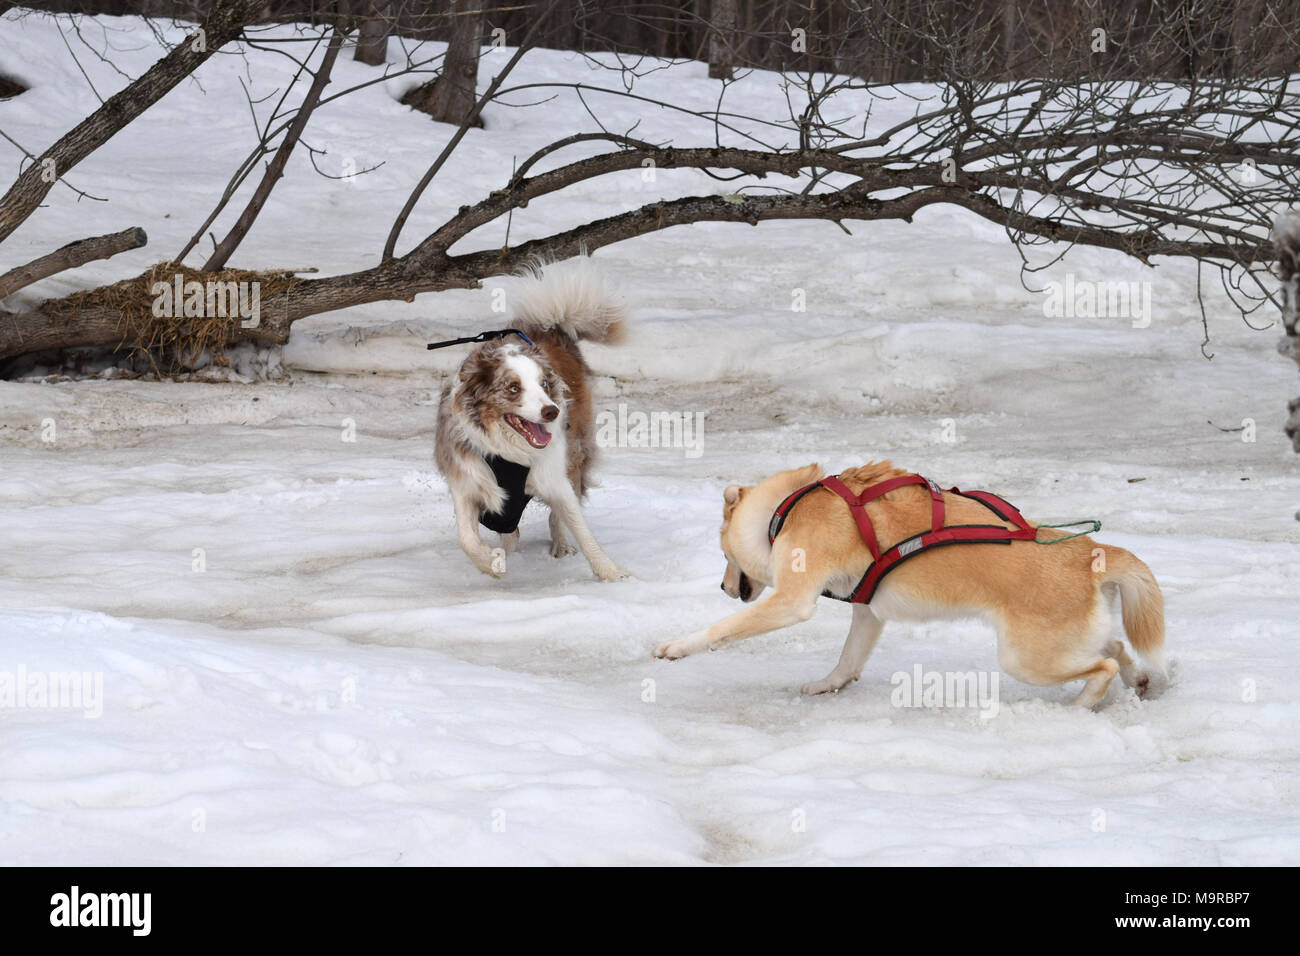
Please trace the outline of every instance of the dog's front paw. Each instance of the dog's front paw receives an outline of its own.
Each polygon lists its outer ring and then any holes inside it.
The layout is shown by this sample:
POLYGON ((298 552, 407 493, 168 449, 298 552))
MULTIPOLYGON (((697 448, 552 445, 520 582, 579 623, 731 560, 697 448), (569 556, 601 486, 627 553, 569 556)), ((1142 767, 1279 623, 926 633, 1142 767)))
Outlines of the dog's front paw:
POLYGON ((656 658, 674 660, 702 651, 708 647, 707 638, 703 635, 693 635, 686 638, 663 643, 656 647, 652 655, 656 658))
POLYGON ((497 578, 502 578, 507 572, 506 551, 499 547, 488 550, 485 547, 481 553, 476 553, 472 555, 475 566, 484 574, 497 578))
POLYGON ((598 563, 593 566, 593 571, 598 579, 608 582, 626 580, 630 578, 630 575, 623 571, 611 562, 609 563, 598 563))
POLYGON ((550 553, 553 558, 560 558, 575 553, 576 549, 566 541, 555 541, 553 540, 550 547, 550 553))
POLYGON ((857 678, 852 676, 842 677, 834 673, 825 678, 804 684, 801 689, 801 693, 805 695, 818 695, 831 692, 838 692, 857 678))

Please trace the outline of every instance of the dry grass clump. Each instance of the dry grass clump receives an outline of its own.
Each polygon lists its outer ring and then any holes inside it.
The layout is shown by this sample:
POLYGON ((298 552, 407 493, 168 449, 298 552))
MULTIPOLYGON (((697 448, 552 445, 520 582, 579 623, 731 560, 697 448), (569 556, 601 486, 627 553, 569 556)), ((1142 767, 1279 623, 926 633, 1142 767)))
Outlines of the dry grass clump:
POLYGON ((242 317, 231 307, 228 315, 207 314, 206 301, 203 316, 183 316, 184 300, 171 302, 173 314, 157 316, 154 310, 160 295, 154 291, 158 282, 174 289, 176 276, 181 276, 182 285, 196 280, 207 288, 209 283, 256 283, 262 312, 303 280, 287 272, 262 272, 229 268, 216 272, 205 272, 170 261, 156 264, 141 275, 106 286, 77 293, 41 304, 41 311, 52 318, 65 317, 90 308, 117 311, 123 338, 113 351, 124 349, 147 356, 157 375, 176 375, 205 360, 227 367, 226 349, 237 341, 257 332, 241 328, 242 317))

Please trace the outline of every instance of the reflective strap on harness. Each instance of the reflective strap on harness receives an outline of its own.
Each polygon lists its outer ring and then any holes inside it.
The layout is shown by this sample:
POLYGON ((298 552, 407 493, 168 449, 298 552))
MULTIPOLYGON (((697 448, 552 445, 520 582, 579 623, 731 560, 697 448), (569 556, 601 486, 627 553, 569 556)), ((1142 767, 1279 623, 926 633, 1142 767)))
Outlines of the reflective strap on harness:
POLYGON ((929 549, 952 544, 969 543, 1009 544, 1015 540, 1034 540, 1036 529, 1008 529, 1000 525, 961 525, 934 531, 926 532, 903 541, 888 549, 878 560, 874 561, 847 599, 851 603, 870 603, 880 581, 893 569, 908 559, 929 549))
POLYGON ((768 530, 769 544, 772 544, 781 531, 787 514, 802 497, 816 488, 821 486, 821 482, 815 482, 797 490, 786 498, 773 514, 768 530))

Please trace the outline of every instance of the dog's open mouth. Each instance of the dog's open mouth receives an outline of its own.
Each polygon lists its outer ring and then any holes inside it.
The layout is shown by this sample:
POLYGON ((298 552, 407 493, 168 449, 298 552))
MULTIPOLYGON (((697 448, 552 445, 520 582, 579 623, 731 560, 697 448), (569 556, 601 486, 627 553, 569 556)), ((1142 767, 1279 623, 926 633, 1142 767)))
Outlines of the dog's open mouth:
POLYGON ((538 449, 546 447, 553 437, 546 427, 539 423, 533 422, 513 414, 507 414, 504 419, 529 442, 531 446, 538 449))

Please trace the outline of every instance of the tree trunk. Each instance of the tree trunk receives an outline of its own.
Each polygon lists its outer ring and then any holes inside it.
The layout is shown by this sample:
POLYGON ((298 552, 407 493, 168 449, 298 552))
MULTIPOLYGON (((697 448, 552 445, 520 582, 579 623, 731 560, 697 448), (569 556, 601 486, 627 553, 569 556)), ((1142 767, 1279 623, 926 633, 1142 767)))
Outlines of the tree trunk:
MULTIPOLYGON (((1279 343, 1278 350, 1284 355, 1289 355, 1300 366, 1300 208, 1282 212, 1273 223, 1272 237, 1278 260, 1278 271, 1281 279, 1282 313, 1284 337, 1279 343)), ((1300 454, 1300 396, 1290 402, 1288 408, 1290 416, 1285 426, 1286 433, 1292 441, 1294 450, 1300 454)), ((1300 512, 1296 516, 1300 521, 1300 512)))
MULTIPOLYGON (((436 121, 460 126, 471 113, 476 103, 477 72, 483 32, 483 17, 480 0, 449 0, 447 12, 449 16, 449 43, 440 76, 405 95, 402 102, 431 116, 436 121)), ((477 117, 473 125, 482 126, 482 120, 477 117)))
POLYGON ((711 0, 710 11, 711 16, 708 57, 709 65, 709 78, 714 79, 731 79, 733 75, 733 67, 735 58, 737 18, 737 0, 711 0))
POLYGON ((392 4, 381 0, 367 0, 364 4, 354 59, 371 66, 382 66, 386 61, 388 41, 393 26, 392 15, 392 4))
POLYGON ((1017 0, 1002 0, 1001 17, 1001 49, 1003 64, 1003 78, 1008 81, 1014 80, 1017 74, 1016 49, 1016 38, 1020 24, 1017 12, 1017 0))

